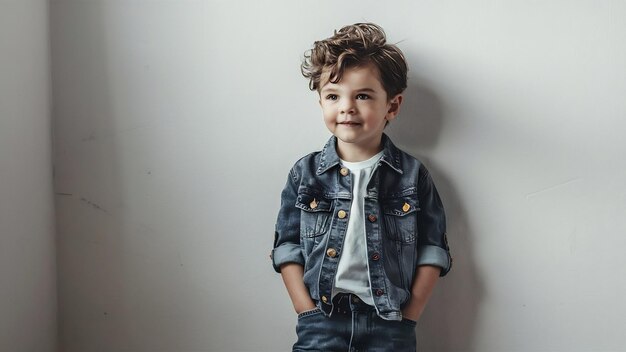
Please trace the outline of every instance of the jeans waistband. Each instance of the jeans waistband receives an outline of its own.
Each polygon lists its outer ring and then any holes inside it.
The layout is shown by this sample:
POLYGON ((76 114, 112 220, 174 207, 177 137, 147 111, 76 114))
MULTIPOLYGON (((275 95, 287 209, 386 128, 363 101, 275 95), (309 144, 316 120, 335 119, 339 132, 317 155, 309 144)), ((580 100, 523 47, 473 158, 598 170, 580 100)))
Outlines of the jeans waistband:
POLYGON ((357 295, 349 293, 338 293, 333 299, 333 312, 340 314, 351 314, 352 311, 366 311, 375 310, 375 308, 363 302, 357 295))

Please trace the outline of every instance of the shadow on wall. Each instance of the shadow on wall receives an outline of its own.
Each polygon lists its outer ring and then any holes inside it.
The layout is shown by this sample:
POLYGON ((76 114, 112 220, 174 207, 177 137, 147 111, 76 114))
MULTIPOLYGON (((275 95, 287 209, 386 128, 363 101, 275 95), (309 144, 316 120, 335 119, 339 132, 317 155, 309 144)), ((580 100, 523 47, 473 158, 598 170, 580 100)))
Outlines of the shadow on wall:
POLYGON ((434 148, 437 144, 444 116, 441 102, 435 93, 427 87, 409 81, 409 86, 405 92, 405 99, 397 121, 391 124, 386 132, 400 148, 421 160, 427 167, 432 175, 446 209, 448 237, 452 256, 454 261, 452 269, 448 275, 440 280, 418 325, 418 341, 419 351, 473 351, 474 330, 479 305, 484 293, 484 287, 478 275, 473 254, 473 234, 466 217, 461 201, 454 189, 454 182, 439 170, 438 165, 421 154, 434 148))

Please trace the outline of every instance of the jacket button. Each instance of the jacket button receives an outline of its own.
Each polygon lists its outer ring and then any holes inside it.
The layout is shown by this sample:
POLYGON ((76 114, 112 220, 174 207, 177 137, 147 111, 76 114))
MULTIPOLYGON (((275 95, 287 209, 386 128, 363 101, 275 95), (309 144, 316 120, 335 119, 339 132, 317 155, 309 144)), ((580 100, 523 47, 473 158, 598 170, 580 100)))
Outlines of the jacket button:
POLYGON ((344 167, 345 168, 341 168, 340 170, 340 174, 343 176, 347 176, 349 174, 349 170, 348 169, 344 167))
POLYGON ((318 205, 318 204, 315 198, 314 198, 312 202, 309 205, 311 209, 316 209, 318 205))
POLYGON ((404 203, 403 208, 402 206, 402 210, 405 212, 408 212, 409 211, 411 207, 408 203, 404 203))
POLYGON ((337 214, 340 219, 342 219, 346 217, 347 215, 346 211, 342 210, 339 210, 337 214))
POLYGON ((323 303, 327 303, 328 301, 327 297, 326 296, 322 296, 321 299, 323 302, 323 303))
POLYGON ((328 256, 332 258, 336 257, 337 255, 337 251, 333 248, 328 248, 326 252, 327 256, 328 256))
POLYGON ((385 293, 384 292, 382 289, 378 289, 375 291, 375 295, 377 296, 381 296, 385 293))
POLYGON ((376 215, 372 214, 371 213, 368 217, 368 220, 371 222, 376 222, 377 220, 377 219, 376 215))
POLYGON ((375 261, 378 261, 380 258, 380 254, 377 252, 376 252, 372 254, 371 259, 375 261))

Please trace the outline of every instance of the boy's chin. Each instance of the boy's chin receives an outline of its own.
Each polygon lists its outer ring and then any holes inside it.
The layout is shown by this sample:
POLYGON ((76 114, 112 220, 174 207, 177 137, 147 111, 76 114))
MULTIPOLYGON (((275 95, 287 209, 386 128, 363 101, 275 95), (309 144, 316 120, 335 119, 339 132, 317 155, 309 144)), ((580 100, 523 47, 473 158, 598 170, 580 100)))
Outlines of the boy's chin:
POLYGON ((368 144, 381 142, 380 141, 382 137, 382 132, 371 135, 366 136, 358 134, 336 132, 332 134, 336 137, 336 138, 344 143, 353 144, 368 144))

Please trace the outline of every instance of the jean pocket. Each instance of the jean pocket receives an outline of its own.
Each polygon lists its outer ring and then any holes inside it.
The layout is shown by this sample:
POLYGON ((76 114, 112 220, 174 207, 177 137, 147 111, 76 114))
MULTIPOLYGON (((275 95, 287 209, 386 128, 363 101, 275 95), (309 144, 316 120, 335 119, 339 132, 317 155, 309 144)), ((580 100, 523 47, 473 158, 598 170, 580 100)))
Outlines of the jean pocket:
POLYGON ((297 319, 299 319, 310 316, 318 314, 322 312, 322 311, 319 307, 315 307, 315 308, 308 310, 302 312, 297 315, 297 319))
POLYGON ((329 221, 331 217, 333 204, 333 200, 326 197, 320 192, 312 192, 309 190, 300 190, 297 199, 295 206, 301 210, 300 227, 300 232, 302 237, 316 237, 325 234, 329 227, 329 221))
POLYGON ((401 323, 405 324, 406 325, 410 326, 414 328, 417 326, 417 322, 416 321, 405 318, 402 318, 401 323))
POLYGON ((407 243, 415 242, 417 235, 417 212, 420 210, 418 201, 415 195, 386 199, 381 204, 384 217, 384 223, 385 227, 384 232, 389 239, 400 242, 407 243))

